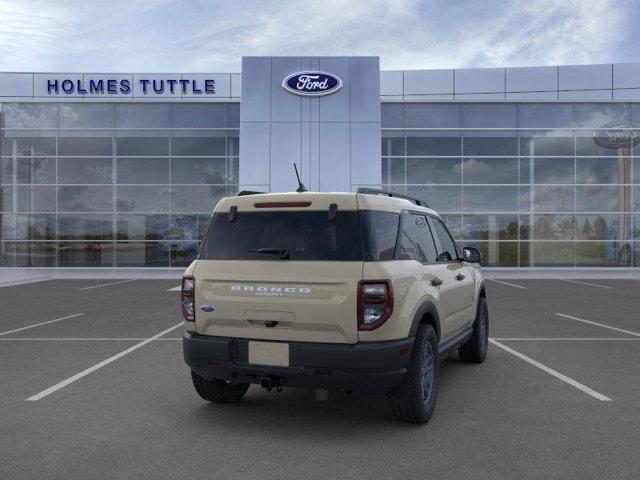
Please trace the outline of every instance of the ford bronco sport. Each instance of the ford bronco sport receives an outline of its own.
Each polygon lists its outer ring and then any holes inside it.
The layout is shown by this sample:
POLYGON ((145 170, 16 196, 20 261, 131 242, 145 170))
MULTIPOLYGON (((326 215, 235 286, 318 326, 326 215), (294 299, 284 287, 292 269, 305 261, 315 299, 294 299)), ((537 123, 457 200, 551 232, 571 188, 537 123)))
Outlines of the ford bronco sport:
POLYGON ((218 202, 198 257, 187 269, 182 282, 181 305, 186 324, 183 340, 184 361, 189 365, 195 390, 205 400, 220 403, 239 402, 253 382, 269 389, 290 386, 386 394, 395 417, 408 422, 423 423, 430 419, 437 399, 439 361, 456 349, 462 361, 480 363, 486 358, 489 325, 485 290, 480 270, 480 252, 474 248, 459 249, 441 218, 420 200, 385 191, 360 188, 357 193, 273 193, 242 192, 218 202))

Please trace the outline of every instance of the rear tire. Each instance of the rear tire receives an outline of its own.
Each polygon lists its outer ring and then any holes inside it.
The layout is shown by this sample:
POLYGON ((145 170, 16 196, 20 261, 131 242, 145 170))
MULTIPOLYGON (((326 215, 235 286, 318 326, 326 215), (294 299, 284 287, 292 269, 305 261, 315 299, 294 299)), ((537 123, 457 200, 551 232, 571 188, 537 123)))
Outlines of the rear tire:
POLYGON ((485 360, 488 345, 489 327, 489 320, 487 303, 485 297, 479 297, 478 308, 475 321, 473 327, 473 333, 469 340, 458 349, 458 353, 461 360, 468 363, 481 363, 485 360))
POLYGON ((395 417, 402 421, 421 424, 428 422, 434 411, 437 396, 438 376, 438 341, 435 332, 431 326, 425 324, 419 326, 417 333, 406 376, 401 385, 387 395, 390 407, 395 417))
POLYGON ((245 395, 250 385, 249 383, 230 383, 223 380, 214 379, 210 380, 204 378, 191 370, 192 381, 195 389, 199 396, 205 400, 215 403, 221 403, 226 404, 239 402, 245 395))

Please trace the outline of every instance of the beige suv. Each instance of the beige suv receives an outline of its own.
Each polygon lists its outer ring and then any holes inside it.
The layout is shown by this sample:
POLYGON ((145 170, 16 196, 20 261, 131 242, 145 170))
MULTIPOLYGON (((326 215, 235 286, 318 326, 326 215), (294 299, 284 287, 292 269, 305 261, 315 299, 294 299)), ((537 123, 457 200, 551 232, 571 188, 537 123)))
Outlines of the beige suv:
POLYGON ((253 382, 269 389, 290 386, 386 394, 394 414, 403 421, 423 423, 430 419, 437 399, 439 361, 456 349, 462 361, 480 363, 485 359, 488 339, 488 312, 480 265, 480 252, 474 248, 459 250, 442 219, 422 201, 386 191, 360 188, 357 193, 319 193, 311 192, 267 194, 240 192, 237 196, 224 198, 217 204, 199 256, 187 269, 182 283, 181 303, 186 325, 183 341, 184 359, 191 369, 194 388, 203 399, 219 403, 239 402, 253 382))

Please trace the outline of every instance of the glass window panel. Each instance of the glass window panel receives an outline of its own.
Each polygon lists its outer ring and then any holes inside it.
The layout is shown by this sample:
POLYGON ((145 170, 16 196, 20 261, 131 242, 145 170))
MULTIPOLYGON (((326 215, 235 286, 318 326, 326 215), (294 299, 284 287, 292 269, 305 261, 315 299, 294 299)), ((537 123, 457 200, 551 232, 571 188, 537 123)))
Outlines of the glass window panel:
POLYGON ((119 214, 117 217, 117 240, 163 240, 167 238, 169 227, 169 215, 149 215, 131 214, 127 215, 119 214))
POLYGON ((460 104, 441 104, 405 103, 406 127, 411 128, 459 128, 461 123, 460 104))
POLYGON ((534 204, 533 209, 537 212, 571 212, 575 211, 575 187, 557 187, 537 186, 534 187, 534 204))
POLYGON ((17 188, 17 210, 20 212, 50 212, 55 211, 56 203, 55 186, 21 186, 17 188))
POLYGON ((9 212, 13 211, 13 187, 7 186, 0 186, 0 212, 9 212))
POLYGON ((211 215, 196 215, 197 223, 197 239, 202 240, 206 234, 211 220, 211 215))
POLYGON ((574 215, 533 215, 534 229, 534 239, 549 240, 573 240, 576 235, 576 219, 574 215))
POLYGON ((4 243, 4 253, 3 266, 24 267, 54 267, 56 260, 56 243, 52 242, 39 242, 35 243, 13 242, 4 243))
POLYGON ((172 267, 187 267, 195 258, 198 251, 198 242, 180 242, 178 243, 171 243, 171 253, 170 262, 172 267))
POLYGON ((590 215, 577 215, 577 239, 582 240, 624 240, 632 238, 631 225, 631 219, 630 215, 624 214, 613 215, 607 214, 594 214, 590 215))
POLYGON ((150 104, 136 103, 132 104, 118 103, 114 105, 115 119, 115 128, 166 128, 171 127, 171 115, 169 103, 158 103, 150 104))
POLYGON ((382 128, 405 128, 404 117, 404 104, 400 103, 381 103, 381 124, 382 128))
POLYGON ((534 158, 534 181, 538 184, 574 184, 574 158, 534 158))
POLYGON ((632 250, 633 266, 636 267, 640 267, 640 242, 633 242, 632 246, 632 250))
MULTIPOLYGON (((17 236, 17 215, 9 214, 0 214, 0 240, 14 240, 19 239, 17 236)), ((0 213, 2 210, 0 207, 0 213)), ((0 247, 1 250, 1 244, 0 247)))
POLYGON ((630 122, 630 111, 629 104, 625 103, 577 103, 575 106, 575 128, 586 128, 590 127, 599 128, 608 123, 619 121, 630 122))
POLYGON ((112 158, 61 158, 58 159, 58 182, 62 184, 103 184, 112 183, 112 158))
POLYGON ((530 103, 532 104, 523 103, 518 106, 519 114, 519 124, 520 128, 571 128, 573 125, 573 104, 530 103))
POLYGON ((573 136, 569 131, 565 134, 550 132, 539 131, 533 132, 522 131, 520 134, 520 154, 524 156, 574 156, 574 140, 573 136))
POLYGON ((139 137, 116 137, 117 151, 118 156, 167 156, 169 153, 169 141, 168 137, 162 136, 141 136, 139 137))
POLYGON ((530 239, 530 215, 519 215, 519 240, 526 240, 530 239))
POLYGON ((170 209, 170 193, 171 187, 165 186, 118 186, 116 207, 119 212, 142 212, 157 213, 168 212, 170 209))
POLYGON ((108 156, 112 155, 112 139, 109 137, 60 137, 58 140, 58 155, 81 156, 108 156))
POLYGON ((5 117, 5 128, 58 128, 58 104, 52 103, 6 103, 2 102, 2 112, 5 117))
POLYGON ((432 208, 440 213, 447 212, 456 213, 462 211, 462 191, 461 187, 449 186, 420 186, 416 187, 407 187, 407 195, 423 200, 432 208))
POLYGON ((530 167, 533 160, 528 158, 521 157, 519 160, 519 182, 522 184, 527 184, 531 183, 531 176, 530 167))
POLYGON ((460 156, 462 145, 460 134, 458 131, 410 131, 406 131, 407 155, 414 156, 460 156))
POLYGON ((484 267, 518 267, 518 242, 468 242, 463 245, 477 248, 481 253, 482 257, 482 261, 481 265, 484 267))
POLYGON ((444 221, 447 227, 456 241, 463 238, 462 229, 462 216, 460 215, 449 214, 441 215, 441 217, 444 221))
POLYGON ((495 104, 479 103, 477 104, 464 104, 463 114, 464 118, 463 123, 464 127, 469 128, 517 128, 517 104, 495 104))
POLYGON ((119 267, 169 267, 170 243, 130 242, 118 242, 116 245, 116 265, 119 267))
POLYGON ((382 130, 382 146, 381 151, 383 156, 401 156, 405 155, 404 136, 404 131, 386 131, 382 130))
POLYGON ((172 127, 177 128, 227 128, 227 104, 223 103, 174 103, 172 106, 172 127))
POLYGON ((113 265, 114 251, 112 243, 95 243, 73 242, 59 243, 59 267, 110 267, 113 265))
POLYGON ((172 155, 187 156, 205 156, 209 155, 216 156, 223 156, 227 153, 225 147, 226 141, 225 132, 220 133, 209 133, 205 135, 189 137, 183 136, 174 136, 172 139, 172 155))
POLYGON ((228 126, 231 128, 240 128, 240 103, 228 103, 228 126))
POLYGON ((625 170, 630 172, 630 157, 614 158, 608 158, 578 158, 576 162, 577 183, 618 183, 621 179, 618 173, 623 172, 623 178, 630 178, 630 173, 624 175, 625 170))
POLYGON ((407 183, 416 184, 461 184, 462 180, 462 170, 461 159, 457 158, 407 158, 407 183))
POLYGON ((111 240, 113 237, 113 219, 111 214, 60 214, 58 217, 58 235, 61 240, 111 240))
MULTIPOLYGON (((3 144, 3 155, 12 155, 15 147, 15 153, 19 156, 52 156, 56 154, 56 138, 52 136, 47 137, 45 136, 40 137, 34 136, 28 137, 5 137, 3 144)), ((54 134, 48 133, 47 135, 52 135, 54 134)))
POLYGON ((231 180, 227 175, 227 160, 223 158, 173 158, 171 162, 172 180, 173 184, 227 184, 231 180))
POLYGON ((108 103, 102 104, 93 103, 91 104, 73 103, 60 103, 59 120, 60 128, 74 128, 72 127, 87 128, 91 127, 100 128, 111 128, 113 125, 113 105, 108 103))
POLYGON ((576 211, 587 212, 615 212, 619 210, 619 202, 620 196, 630 198, 631 188, 628 186, 578 186, 576 189, 576 211))
POLYGON ((599 145, 594 141, 594 131, 580 131, 576 133, 576 149, 577 155, 586 156, 618 156, 621 149, 610 148, 606 148, 599 145))
POLYGON ((166 239, 173 240, 196 240, 198 237, 198 216, 194 215, 172 215, 171 224, 169 234, 166 239))
POLYGON ((228 130, 227 133, 227 156, 235 156, 239 155, 239 130, 228 130))
POLYGON ((532 188, 528 186, 519 186, 518 191, 518 212, 528 212, 531 210, 532 196, 531 191, 532 193, 532 188))
POLYGON ((538 241, 536 242, 531 242, 532 246, 532 250, 534 266, 549 267, 573 267, 575 264, 575 244, 572 242, 548 242, 538 241))
MULTIPOLYGON (((435 262, 437 258, 437 252, 434 240, 426 216, 422 215, 410 214, 409 218, 413 230, 413 234, 415 242, 415 258, 422 263, 428 263, 435 262)), ((456 254, 452 249, 452 254, 456 254)))
POLYGON ((636 213, 633 217, 633 226, 632 237, 637 240, 640 240, 640 214, 636 213))
POLYGON ((529 260, 533 258, 533 242, 519 242, 519 267, 533 267, 533 263, 529 260))
POLYGON ((13 158, 0 158, 0 184, 9 184, 13 183, 13 158))
POLYGON ((228 168, 227 166, 228 183, 236 185, 239 183, 239 158, 235 157, 236 158, 227 158, 227 162, 228 168))
POLYGON ((67 186, 63 187, 58 187, 58 211, 63 212, 111 212, 113 208, 113 194, 111 186, 67 186))
POLYGON ((464 184, 498 184, 503 183, 514 184, 518 183, 518 158, 465 158, 462 163, 464 184))
POLYGON ((172 188, 172 197, 171 204, 173 212, 183 212, 187 213, 198 212, 211 212, 219 200, 226 195, 226 187, 206 186, 186 187, 176 186, 172 188))
POLYGON ((489 187, 480 186, 464 186, 464 212, 517 212, 518 206, 518 187, 491 186, 489 187))
POLYGON ((122 184, 169 184, 169 158, 147 158, 125 157, 118 157, 117 162, 117 183, 122 184))
MULTIPOLYGON (((640 158, 634 158, 633 161, 633 171, 632 175, 633 183, 638 184, 640 184, 640 158)), ((636 191, 638 190, 637 188, 636 191)))
MULTIPOLYGON (((56 184, 56 163, 55 158, 39 157, 19 157, 16 159, 17 171, 17 182, 24 184, 56 184)), ((12 158, 7 160, 12 163, 12 158)))
POLYGON ((463 141, 463 147, 464 155, 493 156, 506 156, 518 154, 518 138, 515 136, 497 136, 489 132, 472 132, 476 135, 469 135, 470 132, 466 132, 463 141), (488 136, 479 136, 480 133, 486 134, 488 136))
POLYGON ((605 242, 576 242, 576 267, 631 267, 631 262, 632 248, 631 243, 605 242))
POLYGON ((390 184, 402 184, 406 183, 405 174, 405 158, 382 158, 382 182, 390 184))
POLYGON ((464 215, 463 220, 463 230, 465 239, 476 240, 518 240, 518 223, 516 215, 464 215))
POLYGON ((12 239, 21 240, 55 240, 55 215, 51 214, 46 214, 42 215, 17 215, 16 218, 17 222, 15 231, 12 239))

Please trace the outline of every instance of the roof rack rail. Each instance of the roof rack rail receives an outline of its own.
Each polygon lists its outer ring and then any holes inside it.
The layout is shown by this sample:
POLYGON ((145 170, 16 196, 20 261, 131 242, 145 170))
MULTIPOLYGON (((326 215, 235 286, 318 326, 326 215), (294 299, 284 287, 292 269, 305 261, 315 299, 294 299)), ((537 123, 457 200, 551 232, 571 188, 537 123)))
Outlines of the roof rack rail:
POLYGON ((408 200, 414 203, 418 206, 429 208, 428 204, 424 201, 416 198, 401 194, 389 191, 378 189, 369 188, 361 187, 357 189, 357 194, 363 194, 380 195, 408 200))
POLYGON ((246 190, 242 190, 237 193, 236 196, 243 196, 252 195, 263 194, 266 192, 256 191, 246 190))

